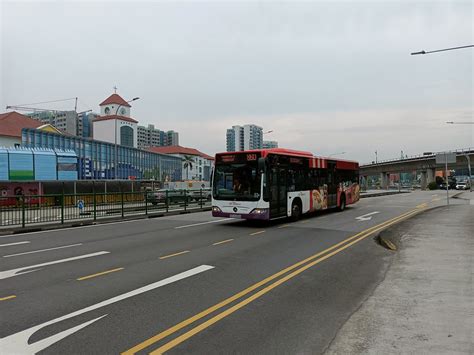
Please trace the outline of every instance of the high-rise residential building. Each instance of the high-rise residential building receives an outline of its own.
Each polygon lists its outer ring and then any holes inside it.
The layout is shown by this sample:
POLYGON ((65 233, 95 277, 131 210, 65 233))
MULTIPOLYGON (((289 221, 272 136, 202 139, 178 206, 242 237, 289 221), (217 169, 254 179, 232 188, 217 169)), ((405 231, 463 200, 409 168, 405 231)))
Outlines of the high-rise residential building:
POLYGON ((85 112, 81 113, 78 113, 77 126, 77 136, 82 137, 88 138, 92 138, 93 136, 93 129, 92 131, 93 124, 93 120, 97 118, 99 115, 95 113, 89 112, 85 112))
POLYGON ((179 133, 172 130, 166 132, 166 141, 164 145, 169 146, 178 146, 179 144, 179 133))
POLYGON ((27 114, 27 116, 40 121, 44 124, 49 124, 71 135, 78 135, 78 115, 76 111, 40 111, 27 114))
POLYGON ((172 131, 162 131, 154 127, 154 125, 149 124, 147 127, 143 126, 138 126, 138 149, 145 149, 149 147, 171 146, 175 146, 179 145, 179 136, 178 132, 172 131))
POLYGON ((265 149, 278 148, 278 142, 276 141, 263 141, 263 148, 265 149))
POLYGON ((261 149, 263 146, 263 128, 252 124, 247 125, 240 126, 236 125, 226 131, 226 145, 227 151, 240 151, 256 149, 261 149))

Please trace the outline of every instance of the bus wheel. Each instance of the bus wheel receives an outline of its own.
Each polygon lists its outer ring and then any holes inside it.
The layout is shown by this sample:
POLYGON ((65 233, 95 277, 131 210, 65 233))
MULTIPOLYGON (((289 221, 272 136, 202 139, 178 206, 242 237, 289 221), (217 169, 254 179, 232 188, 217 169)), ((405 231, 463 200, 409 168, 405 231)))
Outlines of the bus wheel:
POLYGON ((343 195, 345 194, 341 195, 340 206, 339 204, 338 210, 340 211, 344 211, 344 210, 346 206, 345 195, 343 195))
POLYGON ((301 215, 301 206, 300 202, 296 201, 294 201, 292 205, 292 209, 291 218, 293 221, 296 221, 300 219, 301 215))

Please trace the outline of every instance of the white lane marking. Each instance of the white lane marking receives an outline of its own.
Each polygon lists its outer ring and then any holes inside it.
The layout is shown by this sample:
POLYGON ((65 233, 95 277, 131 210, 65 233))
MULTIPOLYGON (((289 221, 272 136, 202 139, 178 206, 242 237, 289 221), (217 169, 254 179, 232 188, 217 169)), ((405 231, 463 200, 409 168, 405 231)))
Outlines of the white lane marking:
POLYGON ((44 249, 31 251, 27 252, 13 254, 2 256, 5 258, 23 255, 37 253, 54 250, 68 248, 82 245, 82 243, 78 243, 76 244, 68 245, 57 247, 44 249))
POLYGON ((27 244, 31 242, 29 241, 21 241, 23 242, 19 242, 4 244, 0 244, 0 247, 3 247, 16 245, 27 244))
POLYGON ((34 333, 43 328, 62 321, 106 306, 146 292, 169 284, 195 275, 213 269, 215 266, 202 265, 197 267, 156 282, 98 303, 93 305, 52 320, 46 322, 0 339, 0 349, 2 349, 2 353, 9 354, 33 354, 42 351, 53 344, 82 329, 108 315, 104 314, 96 318, 69 329, 63 331, 54 335, 31 344, 28 343, 29 339, 34 333))
POLYGON ((380 213, 379 211, 373 211, 375 212, 368 213, 361 216, 355 218, 356 220, 361 221, 365 221, 370 220, 372 219, 372 215, 374 215, 380 213))
POLYGON ((107 254, 111 253, 108 251, 101 251, 93 253, 82 255, 74 257, 47 262, 35 265, 18 268, 4 271, 0 271, 0 280, 12 277, 21 275, 39 270, 38 268, 45 266, 57 264, 87 258, 107 254), (33 268, 35 270, 29 270, 33 268))
POLYGON ((175 229, 179 229, 191 227, 203 225, 212 223, 216 223, 225 221, 229 220, 233 220, 235 218, 225 218, 227 219, 215 220, 204 222, 194 224, 186 225, 175 227, 175 229))

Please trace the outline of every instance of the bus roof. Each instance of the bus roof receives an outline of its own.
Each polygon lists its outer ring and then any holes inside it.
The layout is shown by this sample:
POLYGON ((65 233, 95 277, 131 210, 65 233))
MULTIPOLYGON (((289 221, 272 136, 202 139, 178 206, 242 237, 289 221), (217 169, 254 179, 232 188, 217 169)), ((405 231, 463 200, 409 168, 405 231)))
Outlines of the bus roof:
POLYGON ((304 151, 295 150, 283 148, 272 148, 268 149, 259 149, 243 151, 227 152, 218 153, 215 155, 238 154, 253 153, 260 152, 262 157, 265 157, 270 154, 276 154, 292 156, 300 157, 315 158, 323 159, 328 160, 339 162, 355 163, 358 164, 358 162, 351 160, 337 159, 330 157, 317 156, 310 152, 304 151))

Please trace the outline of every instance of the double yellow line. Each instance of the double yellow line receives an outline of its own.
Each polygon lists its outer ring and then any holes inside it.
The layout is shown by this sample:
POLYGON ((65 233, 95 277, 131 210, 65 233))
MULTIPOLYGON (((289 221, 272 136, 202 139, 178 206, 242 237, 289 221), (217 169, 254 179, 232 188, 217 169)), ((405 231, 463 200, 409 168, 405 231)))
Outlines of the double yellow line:
POLYGON ((134 354, 148 347, 218 310, 258 289, 266 284, 269 284, 231 307, 226 309, 170 341, 166 343, 150 353, 155 355, 164 353, 231 314, 255 300, 304 271, 344 250, 375 233, 412 216, 420 212, 423 209, 419 207, 417 209, 409 211, 399 216, 367 229, 352 236, 318 253, 292 265, 276 273, 207 309, 150 338, 122 353, 124 355, 129 355, 134 354), (286 274, 286 276, 278 278, 286 274))

